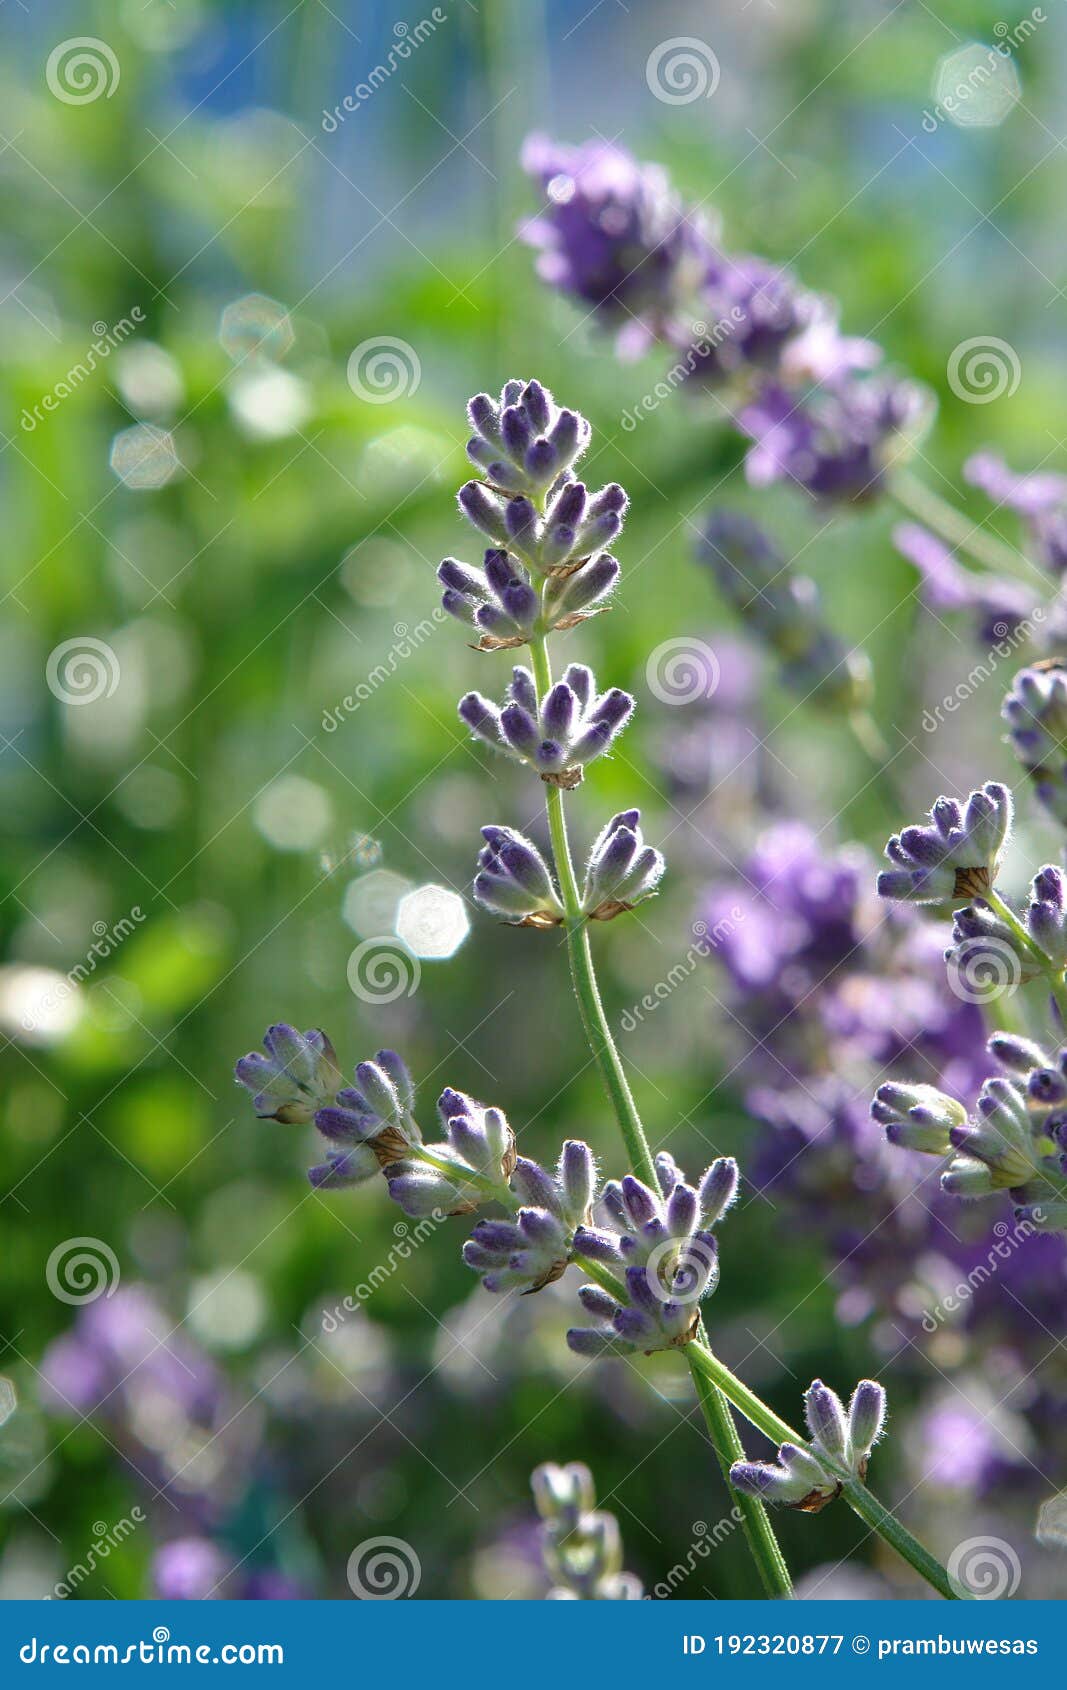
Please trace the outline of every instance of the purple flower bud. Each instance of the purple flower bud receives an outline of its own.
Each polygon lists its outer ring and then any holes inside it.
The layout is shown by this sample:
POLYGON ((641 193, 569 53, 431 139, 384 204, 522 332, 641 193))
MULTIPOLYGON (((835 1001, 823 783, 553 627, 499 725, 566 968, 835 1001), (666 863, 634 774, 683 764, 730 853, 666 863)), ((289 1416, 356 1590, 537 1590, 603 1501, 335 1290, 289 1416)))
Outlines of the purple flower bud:
POLYGON ((739 1184, 739 1170, 734 1158, 719 1158, 708 1167, 699 1185, 700 1223, 705 1228, 713 1228, 725 1215, 735 1201, 739 1184))
POLYGON ((846 1463, 848 1454, 848 1424, 840 1397, 816 1378, 805 1394, 805 1410, 807 1425, 812 1439, 831 1460, 846 1463))
POLYGON ((849 1405, 848 1418, 850 1459, 854 1468, 867 1459, 883 1431, 886 1411, 886 1394, 881 1385, 871 1380, 862 1380, 855 1388, 849 1405))
POLYGON ((262 1118, 272 1118, 284 1123, 305 1123, 336 1094, 341 1078, 332 1044, 321 1030, 313 1029, 303 1034, 287 1024, 276 1024, 268 1029, 263 1040, 264 1052, 251 1052, 235 1064, 235 1080, 252 1093, 256 1114, 262 1118))

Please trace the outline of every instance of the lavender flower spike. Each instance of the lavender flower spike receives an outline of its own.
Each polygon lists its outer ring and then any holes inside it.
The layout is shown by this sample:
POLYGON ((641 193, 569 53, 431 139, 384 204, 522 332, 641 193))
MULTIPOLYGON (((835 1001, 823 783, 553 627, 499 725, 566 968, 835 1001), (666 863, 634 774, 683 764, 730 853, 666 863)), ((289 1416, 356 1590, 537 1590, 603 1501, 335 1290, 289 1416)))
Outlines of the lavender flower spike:
POLYGON ((1067 668, 1058 662, 1050 666, 1026 668, 1017 674, 1001 709, 1013 751, 1032 782, 1039 801, 1061 825, 1067 827, 1067 668))
POLYGON ((406 1066, 396 1052, 381 1049, 373 1061, 362 1061, 356 1067, 353 1085, 339 1091, 334 1102, 316 1111, 315 1124, 324 1137, 333 1143, 346 1146, 370 1145, 382 1166, 405 1152, 411 1144, 421 1142, 421 1133, 412 1113, 416 1090, 406 1066))
POLYGON ((546 864, 536 845, 514 829, 496 825, 483 827, 481 831, 486 842, 478 856, 478 869, 473 884, 474 899, 485 909, 510 924, 542 928, 561 924, 564 913, 546 864))
POLYGON ((447 1087, 438 1100, 438 1112, 446 1133, 445 1141, 419 1146, 421 1155, 392 1161, 384 1169, 391 1197, 413 1218, 468 1213, 495 1194, 507 1196, 508 1182, 516 1165, 514 1135, 502 1111, 484 1105, 456 1090, 447 1087))
POLYGON ((483 1275, 482 1283, 489 1292, 520 1290, 525 1294, 538 1291, 562 1277, 575 1247, 575 1236, 589 1216, 596 1180, 596 1169, 591 1149, 579 1140, 564 1143, 555 1174, 550 1174, 538 1164, 521 1157, 515 1163, 511 1182, 513 1191, 525 1204, 513 1220, 483 1220, 477 1224, 462 1253, 467 1266, 483 1275))
POLYGON ((929 825, 907 827, 889 840, 885 853, 895 867, 878 875, 878 892, 883 898, 923 903, 939 903, 983 896, 994 883, 1000 859, 1011 825, 1013 812, 1010 790, 990 781, 981 789, 971 793, 965 807, 942 795, 931 809, 929 825))
POLYGON ((582 664, 570 664, 539 706, 533 676, 524 666, 515 668, 502 710, 474 691, 460 700, 459 715, 474 735, 498 750, 536 770, 544 781, 569 789, 581 782, 583 766, 608 750, 629 719, 634 707, 634 698, 617 688, 598 695, 594 673, 582 664))
POLYGON ((792 1506, 806 1512, 818 1512, 840 1494, 844 1478, 865 1478, 870 1455, 884 1428, 886 1401, 884 1389, 874 1381, 864 1379, 855 1388, 847 1412, 837 1394, 819 1380, 814 1381, 805 1396, 806 1419, 812 1442, 807 1447, 785 1442, 778 1450, 777 1463, 740 1461, 731 1468, 730 1479, 735 1488, 764 1500, 792 1506))
POLYGON ((318 1109, 334 1096, 341 1079, 334 1050, 327 1036, 317 1028, 302 1034, 287 1024, 276 1024, 268 1029, 263 1040, 265 1053, 253 1052, 241 1058, 234 1067, 236 1080, 252 1093, 255 1112, 261 1118, 272 1118, 284 1123, 307 1123, 318 1109))
POLYGON ((665 870, 665 860, 658 850, 645 845, 640 825, 640 811, 634 809, 615 814, 593 844, 586 870, 582 908, 590 920, 609 920, 629 909, 655 891, 665 870))
MULTIPOLYGON (((590 425, 578 412, 559 408, 548 389, 536 381, 510 380, 496 402, 485 394, 476 395, 469 403, 468 413, 474 432, 467 446, 468 455, 492 488, 506 494, 538 498, 575 463, 589 445, 590 425)), ((460 506, 476 525, 484 528, 482 500, 489 497, 484 487, 475 482, 460 490, 460 506)), ((486 529, 493 538, 501 539, 503 534, 486 529)))

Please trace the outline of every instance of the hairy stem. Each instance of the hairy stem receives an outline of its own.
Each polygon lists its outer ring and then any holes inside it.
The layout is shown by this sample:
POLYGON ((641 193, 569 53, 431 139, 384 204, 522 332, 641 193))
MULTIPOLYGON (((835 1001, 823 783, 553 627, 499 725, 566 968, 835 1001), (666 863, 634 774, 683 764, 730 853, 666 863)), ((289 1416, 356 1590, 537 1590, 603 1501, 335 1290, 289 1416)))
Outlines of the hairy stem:
POLYGON ((984 900, 994 912, 1008 927, 1019 945, 1045 975, 1064 1027, 1067 1027, 1067 988, 1064 981, 1064 973, 1029 936, 1024 925, 1003 897, 991 888, 984 896, 984 900))
MULTIPOLYGON (((565 931, 573 984, 587 1038, 618 1123, 633 1171, 655 1191, 658 1187, 654 1160, 601 1000, 567 832, 562 790, 546 783, 548 817, 556 871, 565 912, 565 931)), ((746 1538, 767 1596, 788 1598, 792 1593, 791 1581, 765 1507, 758 1499, 735 1492, 746 1538)), ((690 1369, 712 1447, 728 1485, 730 1466, 745 1454, 730 1408, 720 1391, 690 1361, 690 1369)), ((550 660, 544 635, 529 642, 539 703, 552 685, 550 660)))

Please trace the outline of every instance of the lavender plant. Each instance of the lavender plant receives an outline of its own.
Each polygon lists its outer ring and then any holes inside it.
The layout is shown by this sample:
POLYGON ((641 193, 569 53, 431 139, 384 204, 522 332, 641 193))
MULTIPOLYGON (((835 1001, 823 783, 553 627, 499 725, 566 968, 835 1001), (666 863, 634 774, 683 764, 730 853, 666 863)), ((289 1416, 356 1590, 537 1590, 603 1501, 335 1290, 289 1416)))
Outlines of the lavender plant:
MULTIPOLYGON (((969 1200, 1007 1192, 1014 1202, 1016 1220, 1036 1228, 1067 1233, 1067 1048, 1057 1049, 1067 1024, 1067 880, 1061 867, 1048 863, 1034 875, 1025 908, 1017 911, 1000 888, 1001 861, 1014 815, 1010 791, 991 781, 961 804, 942 795, 931 809, 929 823, 907 826, 889 840, 885 853, 894 866, 878 878, 882 898, 927 905, 953 914, 952 943, 945 952, 949 970, 964 981, 984 979, 1003 991, 1029 979, 1045 983, 1050 1009, 1046 1027, 994 1032, 987 1049, 1000 1070, 984 1080, 973 1111, 954 1096, 930 1086, 883 1084, 873 1100, 872 1113, 893 1144, 948 1160, 940 1182, 947 1195, 969 1200)), ((1064 670, 1057 664, 1018 673, 1002 710, 1011 742, 1042 803, 1061 821, 1066 767, 1063 750, 1064 670)))
POLYGON ((607 1511, 597 1510, 593 1476, 585 1464, 574 1462, 561 1466, 547 1462, 531 1474, 531 1486, 540 1519, 542 1555, 546 1571, 552 1583, 547 1598, 570 1600, 641 1600, 644 1588, 635 1576, 622 1570, 623 1552, 617 1518, 607 1511))
MULTIPOLYGON (((528 646, 531 668, 516 670, 509 701, 500 711, 476 694, 461 700, 460 715, 473 732, 526 763, 544 785, 552 859, 509 825, 486 826, 472 890, 479 905, 508 924, 563 931, 582 1022, 622 1139, 628 1167, 621 1178, 602 1180, 594 1148, 576 1139, 564 1144, 553 1169, 520 1155, 504 1112, 448 1087, 437 1101, 442 1137, 428 1142, 418 1124, 416 1088, 401 1058, 389 1050, 357 1065, 352 1086, 343 1086, 332 1047, 322 1032, 272 1026, 263 1049, 237 1063, 236 1079, 252 1093, 258 1115, 289 1122, 313 1121, 331 1149, 309 1177, 320 1190, 363 1184, 383 1173, 390 1197, 412 1216, 477 1216, 462 1255, 491 1293, 536 1293, 576 1265, 590 1281, 577 1293, 588 1322, 568 1332, 569 1347, 587 1358, 679 1351, 687 1363, 717 1458, 736 1494, 748 1543, 766 1595, 788 1596, 792 1587, 764 1501, 809 1508, 812 1492, 825 1503, 840 1495, 944 1597, 956 1595, 944 1570, 865 1487, 866 1460, 883 1423, 884 1395, 872 1381, 857 1387, 847 1428, 835 1396, 817 1380, 808 1395, 809 1438, 795 1431, 719 1360, 709 1342, 702 1313, 719 1280, 717 1229, 737 1195, 738 1168, 721 1157, 691 1183, 667 1152, 653 1154, 598 992, 591 938, 593 923, 615 920, 654 894, 665 868, 660 852, 644 841, 637 809, 613 815, 593 842, 581 878, 573 860, 564 800, 593 754, 605 753, 631 713, 633 701, 616 689, 600 695, 591 672, 575 664, 554 684, 549 636, 606 609, 620 566, 604 549, 621 531, 627 497, 616 484, 592 493, 574 472, 591 433, 584 417, 558 405, 538 382, 510 381, 497 402, 482 394, 471 401, 469 456, 483 474, 460 489, 460 509, 492 543, 481 570, 449 558, 440 567, 445 609, 470 629, 483 653, 528 646), (809 1480, 802 1495, 746 1459, 730 1405, 779 1447, 779 1468, 809 1480)), ((988 856, 994 823, 984 817, 988 856)))

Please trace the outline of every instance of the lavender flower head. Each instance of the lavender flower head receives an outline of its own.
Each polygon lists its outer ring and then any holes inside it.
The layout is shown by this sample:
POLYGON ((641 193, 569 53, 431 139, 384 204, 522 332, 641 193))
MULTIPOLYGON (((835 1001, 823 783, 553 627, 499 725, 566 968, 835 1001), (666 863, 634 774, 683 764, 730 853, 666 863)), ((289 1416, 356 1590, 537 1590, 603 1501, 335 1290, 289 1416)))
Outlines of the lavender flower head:
POLYGON ((439 1097, 437 1109, 446 1134, 444 1141, 420 1145, 420 1157, 392 1160, 384 1167, 390 1195, 412 1218, 465 1214, 494 1196, 507 1195, 509 1179, 516 1165, 515 1138, 502 1110, 484 1105, 449 1087, 439 1097))
POLYGON ((588 1220, 596 1183, 596 1165, 590 1148, 580 1141, 567 1141, 563 1146, 555 1173, 550 1175, 540 1164, 525 1158, 515 1160, 511 1177, 511 1189, 522 1205, 513 1219, 484 1219, 477 1224, 463 1250, 465 1264, 481 1274, 484 1287, 494 1293, 520 1290, 524 1293, 537 1292, 560 1278, 572 1256, 576 1231, 588 1220))
POLYGON ((769 383, 739 414, 740 427, 754 442, 746 459, 746 473, 752 486, 762 487, 783 479, 791 481, 816 499, 831 502, 863 503, 878 494, 888 470, 911 451, 924 433, 932 412, 929 392, 913 381, 883 373, 824 386, 804 401, 781 384, 769 383))
POLYGON ((363 1061, 356 1066, 354 1084, 338 1091, 333 1102, 317 1110, 314 1124, 331 1145, 325 1162, 309 1169, 308 1179, 315 1188, 329 1190, 341 1189, 365 1182, 413 1143, 420 1143, 421 1135, 413 1115, 415 1088, 405 1064, 395 1051, 380 1050, 373 1061, 363 1061))
POLYGON ((265 1052, 252 1052, 240 1059, 235 1066, 235 1080, 253 1094, 253 1103, 257 1116, 287 1123, 306 1123, 336 1090, 341 1078, 333 1048, 325 1034, 317 1028, 302 1034, 287 1024, 277 1024, 267 1029, 263 1042, 265 1052))
POLYGON ((597 1324, 568 1331, 567 1342, 576 1353, 591 1356, 682 1347, 696 1335, 702 1300, 714 1292, 719 1276, 716 1241, 712 1230, 727 1212, 737 1193, 738 1171, 732 1159, 720 1158, 707 1169, 696 1188, 689 1185, 669 1154, 656 1157, 658 1193, 631 1175, 605 1185, 597 1210, 601 1225, 580 1227, 574 1239, 575 1253, 614 1271, 622 1267, 624 1284, 618 1297, 599 1285, 587 1285, 578 1292, 582 1304, 597 1324))
POLYGON ((590 920, 609 920, 630 909, 655 891, 665 870, 664 858, 658 850, 645 844, 640 824, 640 811, 633 809, 615 814, 595 840, 587 864, 581 908, 590 920))
POLYGON ((805 1394, 805 1415, 811 1442, 805 1446, 786 1442, 779 1447, 776 1463, 739 1461, 731 1467, 730 1478, 735 1488, 768 1502, 785 1504, 805 1512, 818 1512, 839 1495, 845 1478, 865 1478, 870 1454, 884 1429, 886 1402, 884 1389, 874 1381, 864 1380, 855 1387, 847 1412, 838 1395, 817 1378, 805 1394))
POLYGON ((542 214, 520 226, 521 238, 539 251, 537 270, 546 282, 591 307, 609 324, 630 323, 625 348, 636 351, 674 313, 706 272, 713 256, 702 221, 685 211, 661 168, 637 163, 627 151, 599 140, 568 148, 538 134, 530 136, 522 150, 522 168, 539 182, 546 201, 542 214))
POLYGON ((598 695, 593 672, 582 664, 570 664, 539 707, 533 675, 524 667, 515 668, 502 710, 475 691, 464 695, 459 704, 460 717, 475 736, 508 756, 533 768, 545 781, 570 789, 580 782, 584 766, 608 750, 629 719, 635 705, 632 696, 616 688, 598 695))
POLYGON ((930 810, 930 825, 910 826, 890 838, 885 853, 895 867, 878 875, 878 892, 882 898, 920 903, 941 903, 984 895, 992 887, 1014 815, 1010 791, 998 783, 989 782, 971 794, 964 806, 942 795, 930 810))
POLYGON ((480 853, 472 890, 478 905, 510 924, 542 928, 557 925, 564 920, 564 913, 545 861, 535 844, 517 831, 505 826, 490 825, 481 829, 485 844, 480 853))
POLYGON ((1034 610, 1033 594, 1017 582, 966 569, 942 540, 917 523, 908 522, 895 525, 891 535, 894 547, 920 571, 920 600, 935 614, 969 611, 973 616, 976 634, 983 647, 1004 640, 1018 631, 1034 610))

